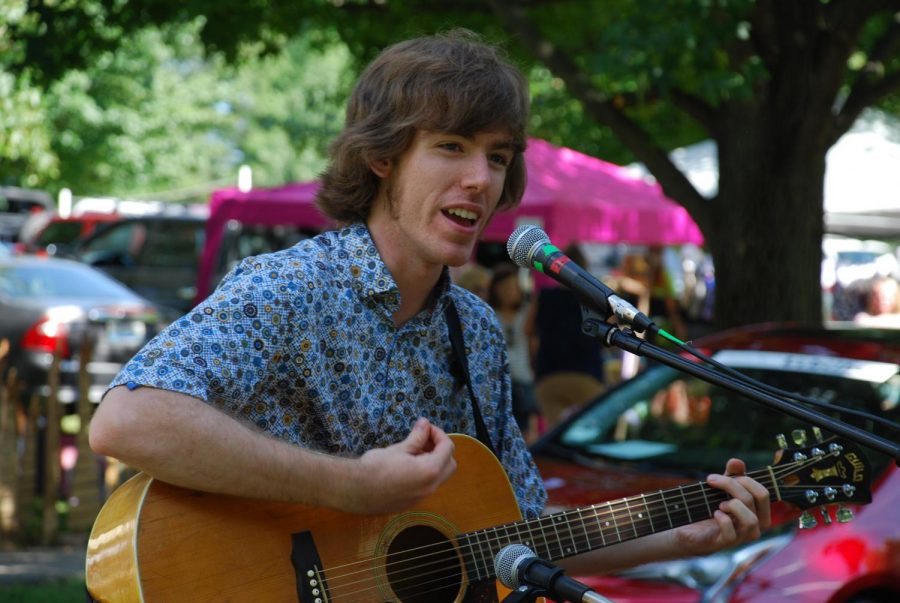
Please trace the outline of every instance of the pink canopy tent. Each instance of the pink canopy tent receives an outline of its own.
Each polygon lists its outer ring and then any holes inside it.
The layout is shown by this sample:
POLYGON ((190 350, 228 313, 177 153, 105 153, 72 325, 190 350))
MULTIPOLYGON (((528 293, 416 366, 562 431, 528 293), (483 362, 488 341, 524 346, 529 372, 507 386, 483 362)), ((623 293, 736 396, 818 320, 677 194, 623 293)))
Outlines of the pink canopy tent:
POLYGON ((659 185, 648 183, 630 174, 626 168, 594 158, 570 149, 558 147, 539 139, 531 139, 526 153, 528 184, 521 204, 515 211, 497 214, 482 236, 487 240, 504 241, 516 226, 525 222, 540 225, 559 248, 572 242, 625 243, 666 245, 690 243, 703 244, 702 234, 685 209, 665 197, 659 185))
MULTIPOLYGON (((562 247, 571 242, 627 243, 664 245, 703 242, 703 237, 685 209, 666 198, 658 184, 651 184, 629 174, 627 169, 539 139, 530 139, 526 155, 528 183, 521 205, 514 211, 498 213, 483 233, 482 240, 504 242, 516 226, 525 223, 536 224, 545 230, 555 245, 562 247)), ((212 192, 205 244, 201 258, 198 277, 198 296, 205 296, 228 220, 236 220, 245 224, 269 225, 290 224, 303 228, 317 229, 329 226, 329 221, 320 214, 314 203, 318 182, 308 182, 242 192, 235 188, 222 189, 212 192)))
POLYGON ((210 281, 225 233, 226 224, 233 219, 243 224, 272 226, 290 224, 301 228, 320 229, 329 225, 329 221, 320 213, 314 202, 315 195, 320 185, 317 181, 302 183, 294 183, 279 187, 255 189, 243 192, 236 188, 219 189, 213 192, 210 199, 210 209, 206 229, 205 241, 198 268, 197 301, 201 300, 212 290, 210 281))

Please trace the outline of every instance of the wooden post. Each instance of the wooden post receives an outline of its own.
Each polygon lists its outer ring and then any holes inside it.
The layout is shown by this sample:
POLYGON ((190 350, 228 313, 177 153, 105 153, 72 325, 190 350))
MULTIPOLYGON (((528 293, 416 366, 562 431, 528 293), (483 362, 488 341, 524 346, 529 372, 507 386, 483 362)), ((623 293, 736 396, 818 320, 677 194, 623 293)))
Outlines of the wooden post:
POLYGON ((60 382, 60 352, 58 348, 52 361, 48 377, 49 392, 46 399, 44 453, 43 494, 41 544, 48 545, 55 541, 58 530, 58 516, 57 507, 60 478, 59 452, 60 448, 60 413, 58 397, 60 382))
POLYGON ((34 519, 34 503, 36 496, 36 485, 38 450, 38 441, 37 434, 40 415, 40 397, 37 391, 33 390, 27 404, 22 406, 20 417, 22 426, 20 431, 21 445, 21 454, 19 458, 19 465, 17 491, 17 512, 22 533, 29 537, 37 537, 32 527, 34 519))
POLYGON ((0 376, 6 377, 0 385, 0 542, 9 539, 18 531, 17 510, 16 506, 17 460, 15 404, 10 378, 15 379, 15 369, 6 370, 8 363, 10 346, 8 340, 2 339, 0 343, 0 376))
POLYGON ((80 357, 78 385, 78 413, 80 421, 80 430, 76 439, 78 456, 75 468, 72 487, 73 497, 69 515, 69 527, 73 532, 89 531, 99 511, 103 501, 101 494, 101 478, 96 456, 89 446, 89 426, 93 411, 93 404, 89 397, 90 375, 87 368, 93 354, 93 342, 86 337, 80 349, 80 357))

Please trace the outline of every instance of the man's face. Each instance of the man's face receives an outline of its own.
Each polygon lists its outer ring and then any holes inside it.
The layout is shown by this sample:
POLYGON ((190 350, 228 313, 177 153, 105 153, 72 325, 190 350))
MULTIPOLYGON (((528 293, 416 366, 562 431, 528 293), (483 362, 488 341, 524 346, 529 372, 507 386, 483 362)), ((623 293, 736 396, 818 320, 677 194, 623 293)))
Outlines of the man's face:
POLYGON ((502 132, 482 133, 470 137, 418 130, 409 147, 394 164, 372 167, 385 181, 373 208, 368 222, 384 259, 392 266, 392 260, 423 262, 430 266, 460 266, 470 258, 477 238, 495 211, 504 187, 507 169, 514 156, 511 137, 502 132))

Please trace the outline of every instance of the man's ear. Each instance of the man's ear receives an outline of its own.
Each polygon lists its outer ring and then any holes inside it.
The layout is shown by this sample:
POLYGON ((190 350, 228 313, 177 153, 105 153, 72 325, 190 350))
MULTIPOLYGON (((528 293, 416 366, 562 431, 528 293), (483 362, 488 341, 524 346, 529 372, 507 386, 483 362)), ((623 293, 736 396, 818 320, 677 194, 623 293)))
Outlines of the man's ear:
POLYGON ((369 165, 370 169, 380 178, 385 179, 389 177, 392 171, 393 166, 391 161, 386 159, 372 161, 369 165))

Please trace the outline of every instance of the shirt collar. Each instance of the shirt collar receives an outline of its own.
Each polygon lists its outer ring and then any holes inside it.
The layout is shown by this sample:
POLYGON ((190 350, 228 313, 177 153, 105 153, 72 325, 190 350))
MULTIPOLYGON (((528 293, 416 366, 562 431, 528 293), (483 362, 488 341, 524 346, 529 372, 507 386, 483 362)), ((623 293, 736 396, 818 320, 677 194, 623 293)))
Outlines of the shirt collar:
MULTIPOLYGON (((398 288, 387 266, 382 259, 367 227, 364 223, 355 223, 340 230, 338 234, 340 245, 347 255, 352 287, 363 300, 370 300, 384 305, 389 314, 393 314, 399 307, 400 296, 398 288)), ((451 280, 448 268, 445 266, 435 287, 431 312, 426 312, 426 321, 437 312, 443 312, 450 298, 451 280)))

